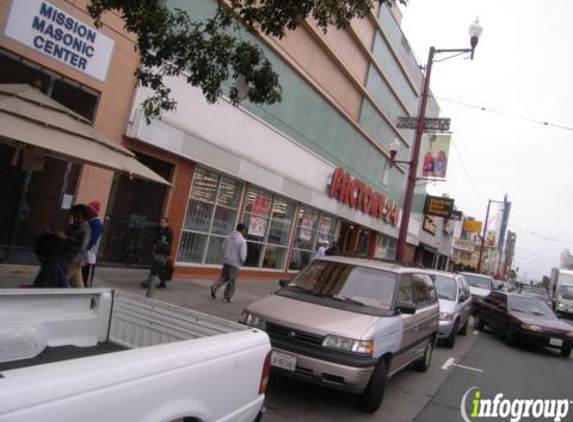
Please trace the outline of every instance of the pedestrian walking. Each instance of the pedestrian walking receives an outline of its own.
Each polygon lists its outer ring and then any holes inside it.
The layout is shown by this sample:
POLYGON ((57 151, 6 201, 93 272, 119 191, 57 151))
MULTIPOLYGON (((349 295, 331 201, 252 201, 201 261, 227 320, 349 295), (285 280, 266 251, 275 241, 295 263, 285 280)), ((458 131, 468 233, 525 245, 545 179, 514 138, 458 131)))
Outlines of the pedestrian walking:
POLYGON ((68 280, 71 286, 75 288, 84 288, 84 283, 82 273, 82 268, 86 260, 87 249, 91 236, 91 229, 89 223, 89 211, 87 206, 83 204, 79 204, 74 206, 70 209, 71 217, 71 222, 65 232, 59 232, 55 234, 63 240, 63 253, 68 263, 68 280))
POLYGON ((324 239, 319 239, 318 242, 318 248, 316 252, 314 254, 312 258, 311 262, 318 258, 323 257, 326 255, 326 250, 328 249, 329 245, 329 244, 328 240, 324 239))
POLYGON ((151 297, 155 279, 161 277, 160 282, 157 286, 159 288, 166 288, 166 278, 162 278, 161 275, 168 261, 171 254, 171 250, 173 239, 173 231, 169 224, 168 218, 162 217, 159 223, 158 234, 153 246, 153 256, 149 274, 147 278, 139 284, 143 287, 147 289, 146 297, 151 297))
POLYGON ((89 223, 91 231, 91 236, 87 248, 86 261, 82 269, 82 275, 86 287, 92 287, 100 242, 103 231, 103 225, 99 217, 101 205, 99 201, 95 200, 87 204, 89 212, 89 223))
POLYGON ((226 237, 222 247, 223 265, 219 279, 210 287, 212 299, 216 299, 216 293, 219 288, 226 284, 224 294, 224 302, 230 303, 233 302, 236 281, 238 277, 240 267, 244 264, 247 254, 247 243, 244 237, 246 233, 246 226, 240 223, 233 232, 226 237))

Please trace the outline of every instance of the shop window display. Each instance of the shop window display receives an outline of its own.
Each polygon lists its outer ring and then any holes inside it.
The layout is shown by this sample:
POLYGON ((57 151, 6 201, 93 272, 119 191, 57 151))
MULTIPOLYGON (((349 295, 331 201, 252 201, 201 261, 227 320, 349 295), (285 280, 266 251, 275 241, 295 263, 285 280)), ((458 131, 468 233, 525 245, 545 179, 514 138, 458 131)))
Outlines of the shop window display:
POLYGON ((212 171, 198 166, 194 174, 178 254, 178 261, 183 262, 209 264, 221 264, 221 249, 224 238, 233 230, 237 223, 238 213, 244 184, 212 171))
POLYGON ((247 233, 248 251, 245 266, 250 267, 270 269, 285 269, 288 248, 295 210, 295 203, 280 196, 271 194, 258 188, 252 187, 248 191, 244 224, 248 227, 247 233))
POLYGON ((291 254, 289 266, 289 270, 293 270, 297 271, 305 267, 311 260, 313 255, 317 249, 319 240, 327 240, 331 246, 334 245, 336 232, 338 223, 337 219, 329 215, 325 214, 314 208, 302 205, 299 208, 296 221, 296 226, 295 237, 291 254))

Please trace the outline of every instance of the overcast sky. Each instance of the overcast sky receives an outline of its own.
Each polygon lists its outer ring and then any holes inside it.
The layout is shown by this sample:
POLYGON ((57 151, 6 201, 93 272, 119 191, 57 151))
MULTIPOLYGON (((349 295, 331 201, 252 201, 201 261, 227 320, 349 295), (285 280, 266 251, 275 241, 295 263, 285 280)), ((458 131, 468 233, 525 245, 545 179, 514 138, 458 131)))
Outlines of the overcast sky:
POLYGON ((403 30, 419 60, 425 64, 431 44, 437 48, 463 48, 469 44, 468 27, 478 15, 484 30, 473 61, 456 58, 433 65, 431 88, 439 103, 442 117, 451 117, 455 148, 451 148, 447 182, 437 183, 429 189, 434 194, 449 193, 465 214, 484 221, 488 199, 501 200, 506 192, 513 203, 509 228, 517 233, 516 264, 521 275, 539 279, 553 267, 558 266, 560 253, 566 248, 573 250, 573 130, 560 129, 505 115, 458 105, 444 100, 452 100, 514 115, 573 128, 573 4, 571 0, 409 0, 409 5, 403 9, 403 30))

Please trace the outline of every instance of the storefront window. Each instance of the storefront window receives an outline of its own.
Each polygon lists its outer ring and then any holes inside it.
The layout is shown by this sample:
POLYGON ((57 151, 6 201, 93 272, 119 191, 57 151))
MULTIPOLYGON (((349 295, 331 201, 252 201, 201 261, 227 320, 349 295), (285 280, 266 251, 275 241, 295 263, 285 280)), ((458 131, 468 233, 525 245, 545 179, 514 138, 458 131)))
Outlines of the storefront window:
POLYGON ((299 270, 306 266, 310 261, 317 248, 317 243, 320 238, 328 241, 330 245, 334 245, 337 226, 338 221, 333 217, 325 214, 321 214, 318 210, 307 206, 300 206, 296 221, 297 226, 295 234, 294 246, 292 251, 289 266, 289 270, 299 270))
POLYGON ((285 269, 287 251, 295 209, 295 204, 291 201, 256 188, 251 187, 247 195, 245 222, 247 229, 248 252, 245 266, 252 267, 274 269, 285 269))
POLYGON ((395 259, 396 253, 396 247, 397 243, 396 239, 390 237, 381 233, 377 233, 376 246, 374 257, 384 259, 395 259))
POLYGON ((194 174, 178 255, 178 262, 186 262, 212 264, 221 264, 222 259, 221 254, 223 240, 236 226, 240 202, 243 189, 243 184, 213 171, 198 167, 194 174))

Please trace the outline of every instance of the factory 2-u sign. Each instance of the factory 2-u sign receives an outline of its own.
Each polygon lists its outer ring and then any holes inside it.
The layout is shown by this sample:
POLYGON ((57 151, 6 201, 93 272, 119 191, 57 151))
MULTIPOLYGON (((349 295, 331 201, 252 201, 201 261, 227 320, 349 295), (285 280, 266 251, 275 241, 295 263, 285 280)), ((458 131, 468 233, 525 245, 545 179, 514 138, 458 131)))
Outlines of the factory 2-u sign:
POLYGON ((334 198, 347 205, 373 217, 381 219, 385 222, 394 226, 398 226, 400 220, 401 208, 390 200, 380 193, 375 191, 369 186, 357 178, 353 178, 349 173, 345 173, 341 168, 337 168, 334 173, 330 187, 330 197, 334 198))

